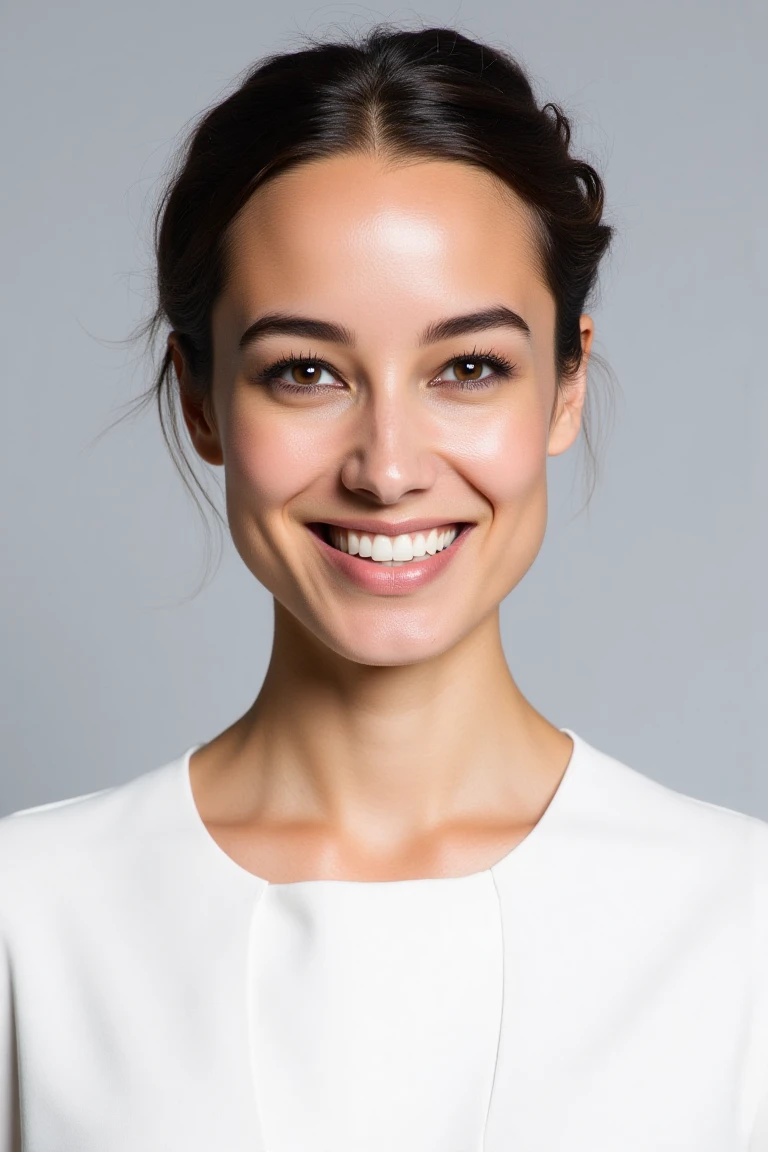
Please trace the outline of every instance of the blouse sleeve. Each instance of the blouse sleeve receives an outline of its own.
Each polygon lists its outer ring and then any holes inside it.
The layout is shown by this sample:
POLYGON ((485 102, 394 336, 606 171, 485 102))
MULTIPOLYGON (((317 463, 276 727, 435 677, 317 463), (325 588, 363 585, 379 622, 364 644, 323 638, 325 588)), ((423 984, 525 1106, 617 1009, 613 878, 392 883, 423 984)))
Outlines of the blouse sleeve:
POLYGON ((15 1027, 10 966, 5 942, 0 937, 0 1152, 21 1152, 19 1093, 15 1027))

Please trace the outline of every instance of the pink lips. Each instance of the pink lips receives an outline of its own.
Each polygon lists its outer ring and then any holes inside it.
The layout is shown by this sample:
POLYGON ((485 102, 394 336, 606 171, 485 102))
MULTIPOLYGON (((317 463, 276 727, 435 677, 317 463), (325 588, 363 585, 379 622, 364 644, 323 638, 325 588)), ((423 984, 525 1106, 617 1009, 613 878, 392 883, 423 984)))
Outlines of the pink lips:
POLYGON ((394 566, 389 566, 342 552, 328 544, 317 531, 310 529, 312 535, 323 555, 337 572, 363 590, 382 595, 402 595, 427 585, 445 570, 459 551, 474 525, 465 524, 449 547, 431 556, 394 566))

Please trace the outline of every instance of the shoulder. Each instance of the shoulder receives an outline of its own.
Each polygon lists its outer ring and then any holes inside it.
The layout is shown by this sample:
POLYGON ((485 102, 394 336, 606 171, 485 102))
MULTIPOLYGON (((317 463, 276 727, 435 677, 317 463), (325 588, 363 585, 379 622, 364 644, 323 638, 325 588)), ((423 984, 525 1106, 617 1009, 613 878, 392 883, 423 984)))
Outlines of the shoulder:
POLYGON ((7 863, 10 856, 31 854, 36 857, 42 852, 49 857, 55 853, 76 853, 83 844, 91 848, 98 843, 105 845, 132 835, 137 823, 151 822, 153 814, 171 791, 181 786, 186 754, 132 777, 124 783, 88 793, 18 810, 0 819, 0 863, 7 863))
POLYGON ((180 803, 186 754, 142 773, 120 785, 16 811, 0 819, 0 922, 14 917, 14 913, 73 891, 83 892, 98 885, 100 877, 130 868, 134 861, 150 859, 173 832, 173 821, 184 815, 180 803))
POLYGON ((609 864, 618 884, 631 880, 638 888, 680 890, 681 900, 697 891, 702 899, 717 902, 726 891, 737 900, 748 917, 755 914, 768 926, 768 823, 756 816, 691 796, 664 784, 569 732, 574 740, 577 772, 566 800, 566 833, 588 865, 603 869, 609 864))
POLYGON ((581 809, 592 812, 601 822, 615 821, 627 831, 659 841, 672 839, 682 846, 706 845, 711 849, 732 847, 737 844, 746 849, 747 855, 754 854, 756 864, 768 854, 768 823, 744 812, 697 798, 666 785, 619 759, 594 747, 571 732, 581 772, 577 801, 581 809))
POLYGON ((702 938, 717 933, 740 953, 741 961, 763 974, 757 980, 768 1032, 768 823, 756 816, 683 793, 656 780, 570 733, 575 742, 576 770, 560 816, 552 829, 559 842, 558 863, 567 860, 569 890, 603 895, 612 909, 626 907, 664 934, 669 926, 687 924, 702 938))

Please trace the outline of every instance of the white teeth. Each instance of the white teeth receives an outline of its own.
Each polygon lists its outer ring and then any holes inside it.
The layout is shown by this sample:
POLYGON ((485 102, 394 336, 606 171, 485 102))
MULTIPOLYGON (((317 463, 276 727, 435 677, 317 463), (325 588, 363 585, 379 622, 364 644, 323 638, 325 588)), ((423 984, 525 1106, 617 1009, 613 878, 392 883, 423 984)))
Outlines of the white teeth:
POLYGON ((393 559, 393 542, 391 538, 383 535, 378 534, 373 537, 371 558, 376 561, 388 561, 393 559))
POLYGON ((334 547, 352 556, 356 555, 381 563, 404 563, 434 555, 451 544, 458 534, 458 528, 454 526, 441 529, 431 529, 428 533, 420 532, 413 535, 402 534, 392 538, 383 534, 370 535, 330 526, 329 537, 334 547))
POLYGON ((396 561, 411 561, 414 557, 414 548, 412 538, 405 533, 394 538, 392 545, 392 559, 396 561))

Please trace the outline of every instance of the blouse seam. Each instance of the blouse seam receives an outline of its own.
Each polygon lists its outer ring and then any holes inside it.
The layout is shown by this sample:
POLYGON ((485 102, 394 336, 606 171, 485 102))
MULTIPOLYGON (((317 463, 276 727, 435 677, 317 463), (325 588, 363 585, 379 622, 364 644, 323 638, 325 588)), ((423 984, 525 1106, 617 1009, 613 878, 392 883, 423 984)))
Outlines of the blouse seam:
POLYGON ((489 1117, 494 1096, 496 1084, 503 1031, 506 990, 506 954, 504 924, 503 907, 500 890, 493 867, 489 869, 496 897, 498 910, 499 927, 501 938, 501 1002, 499 1014, 496 1048, 493 1071, 481 1136, 480 1152, 485 1152, 489 1117))

